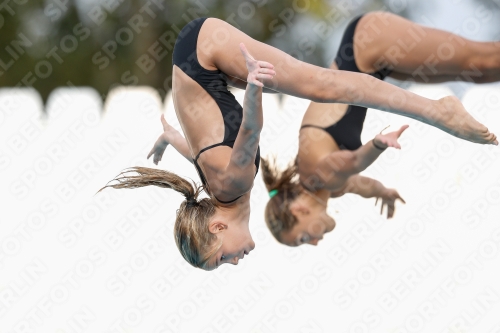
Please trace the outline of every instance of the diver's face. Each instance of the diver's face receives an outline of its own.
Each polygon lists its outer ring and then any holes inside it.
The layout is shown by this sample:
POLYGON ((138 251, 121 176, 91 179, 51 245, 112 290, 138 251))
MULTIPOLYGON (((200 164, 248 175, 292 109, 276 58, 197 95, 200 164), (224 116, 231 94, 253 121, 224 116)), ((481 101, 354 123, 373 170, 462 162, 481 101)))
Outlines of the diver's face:
POLYGON ((212 270, 217 268, 221 265, 227 263, 237 265, 239 260, 242 259, 254 249, 255 245, 249 230, 249 213, 244 210, 238 212, 234 211, 230 212, 226 211, 222 214, 216 213, 209 225, 209 230, 216 235, 217 239, 215 243, 223 242, 218 251, 210 258, 206 266, 206 270, 212 270))
POLYGON ((243 259, 245 255, 247 255, 255 248, 255 244, 248 230, 239 230, 231 226, 230 226, 225 230, 223 235, 218 235, 218 239, 222 238, 222 246, 215 254, 211 260, 211 266, 215 269, 221 265, 227 263, 237 265, 240 259, 243 259))
POLYGON ((304 244, 317 245, 319 241, 323 238, 324 234, 333 230, 336 224, 334 219, 327 214, 325 209, 310 209, 306 210, 302 210, 295 215, 298 221, 290 231, 282 232, 281 235, 281 242, 290 246, 298 246, 304 244))

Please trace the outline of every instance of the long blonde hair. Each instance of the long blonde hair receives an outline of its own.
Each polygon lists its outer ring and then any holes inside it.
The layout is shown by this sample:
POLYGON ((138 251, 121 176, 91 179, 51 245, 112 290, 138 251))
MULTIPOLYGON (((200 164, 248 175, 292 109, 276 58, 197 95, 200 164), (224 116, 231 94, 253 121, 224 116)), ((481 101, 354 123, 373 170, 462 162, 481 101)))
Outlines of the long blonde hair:
POLYGON ((198 200, 198 196, 204 188, 173 173, 166 171, 157 169, 142 167, 133 167, 123 171, 110 182, 116 181, 116 184, 106 185, 97 192, 109 187, 117 189, 129 188, 136 188, 148 186, 156 186, 164 188, 169 188, 181 193, 187 199, 181 203, 176 215, 176 219, 174 227, 174 236, 176 244, 181 254, 188 263, 195 267, 204 269, 209 259, 220 247, 222 243, 214 244, 217 238, 213 233, 209 232, 208 225, 210 218, 215 214, 216 206, 213 199, 205 198, 198 200))
POLYGON ((279 170, 276 164, 276 157, 269 161, 261 158, 261 168, 264 182, 268 191, 277 190, 277 193, 270 198, 265 209, 265 220, 268 227, 274 237, 280 242, 282 242, 281 237, 282 233, 291 230, 294 225, 298 223, 297 219, 290 210, 290 204, 304 191, 298 179, 296 160, 288 165, 284 170, 279 170))

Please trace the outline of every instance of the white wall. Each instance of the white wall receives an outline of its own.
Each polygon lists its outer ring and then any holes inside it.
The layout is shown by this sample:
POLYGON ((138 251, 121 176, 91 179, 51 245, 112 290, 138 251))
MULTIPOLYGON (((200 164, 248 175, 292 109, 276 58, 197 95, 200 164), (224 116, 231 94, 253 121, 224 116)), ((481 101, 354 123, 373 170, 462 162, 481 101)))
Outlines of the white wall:
MULTIPOLYGON (((275 242, 265 226, 262 214, 268 197, 258 173, 252 195, 251 231, 256 243, 256 249, 237 266, 224 265, 212 273, 193 269, 182 259, 173 241, 172 230, 176 209, 183 198, 173 191, 151 188, 123 191, 109 189, 95 196, 96 191, 126 167, 137 165, 155 167, 145 158, 161 130, 159 115, 164 110, 169 121, 176 122, 170 97, 163 103, 152 89, 146 88, 116 88, 102 107, 98 94, 88 88, 56 90, 47 103, 48 119, 40 119, 42 106, 36 91, 0 89, 0 187, 2 202, 0 221, 0 332, 241 332, 473 332, 500 333, 499 247, 500 243, 500 148, 470 144, 412 120, 373 110, 368 112, 362 139, 366 142, 387 125, 396 128, 402 124, 411 124, 401 139, 402 151, 389 150, 364 173, 398 190, 408 204, 397 206, 394 220, 386 220, 370 200, 350 195, 329 202, 329 210, 337 221, 337 228, 316 246, 289 248, 275 242)), ((297 130, 308 101, 286 97, 280 107, 274 96, 265 96, 265 129, 262 134, 261 149, 263 155, 278 153, 283 164, 295 156, 297 146, 297 130)), ((491 86, 477 86, 468 90, 463 99, 466 108, 496 133, 500 135, 500 90, 491 86)), ((169 146, 159 166, 199 181, 194 168, 169 146)), ((412 91, 432 99, 451 93, 445 86, 413 86, 412 91)))

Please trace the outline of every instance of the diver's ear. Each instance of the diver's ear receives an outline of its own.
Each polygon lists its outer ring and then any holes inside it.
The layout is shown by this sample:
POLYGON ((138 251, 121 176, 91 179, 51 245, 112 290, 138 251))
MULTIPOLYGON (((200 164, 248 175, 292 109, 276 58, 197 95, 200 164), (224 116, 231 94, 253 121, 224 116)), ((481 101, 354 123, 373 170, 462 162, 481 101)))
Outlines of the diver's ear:
POLYGON ((290 210, 292 213, 294 215, 298 217, 301 216, 309 215, 310 213, 310 208, 305 205, 296 201, 289 205, 290 210))
POLYGON ((228 228, 228 225, 225 223, 221 221, 214 220, 209 223, 209 231, 214 234, 215 234, 224 230, 228 228))

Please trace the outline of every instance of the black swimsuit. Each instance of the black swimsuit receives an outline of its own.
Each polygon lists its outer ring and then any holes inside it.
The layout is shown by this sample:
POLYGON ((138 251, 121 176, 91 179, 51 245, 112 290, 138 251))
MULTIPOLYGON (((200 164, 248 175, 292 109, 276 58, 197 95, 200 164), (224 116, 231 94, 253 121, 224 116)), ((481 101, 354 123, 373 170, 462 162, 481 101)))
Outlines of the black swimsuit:
MULTIPOLYGON (((336 123, 328 127, 324 127, 313 125, 304 125, 300 128, 312 127, 321 129, 329 133, 336 142, 340 149, 355 150, 362 146, 360 137, 366 115, 367 108, 358 106, 349 105, 345 115, 336 123)), ((339 70, 341 70, 361 73, 355 62, 353 43, 354 32, 357 24, 362 16, 360 16, 350 22, 345 31, 335 61, 339 70)), ((383 81, 391 72, 391 70, 385 68, 374 73, 367 73, 370 75, 383 81)))
MULTIPOLYGON (((194 159, 194 164, 204 186, 208 190, 208 183, 197 161, 201 153, 209 149, 219 146, 227 146, 232 148, 237 137, 242 122, 243 110, 241 106, 227 88, 227 84, 222 71, 218 70, 208 70, 202 67, 198 61, 196 49, 199 32, 206 18, 199 18, 190 22, 181 30, 175 44, 173 54, 173 64, 177 66, 186 74, 200 85, 216 102, 222 114, 225 128, 224 137, 223 141, 201 149, 194 159)), ((256 175, 259 168, 260 158, 260 146, 255 157, 256 175)), ((216 198, 220 203, 230 203, 236 201, 241 196, 229 201, 223 201, 216 198)))

